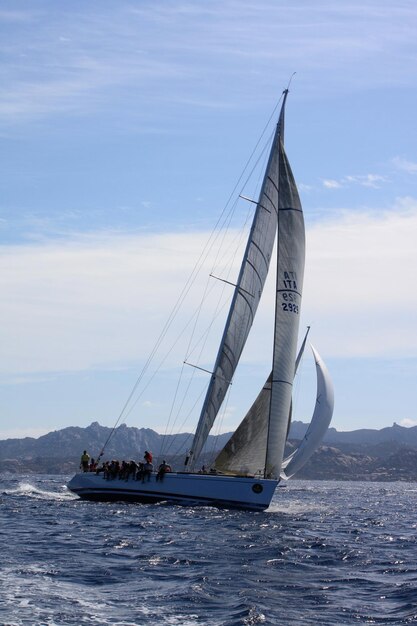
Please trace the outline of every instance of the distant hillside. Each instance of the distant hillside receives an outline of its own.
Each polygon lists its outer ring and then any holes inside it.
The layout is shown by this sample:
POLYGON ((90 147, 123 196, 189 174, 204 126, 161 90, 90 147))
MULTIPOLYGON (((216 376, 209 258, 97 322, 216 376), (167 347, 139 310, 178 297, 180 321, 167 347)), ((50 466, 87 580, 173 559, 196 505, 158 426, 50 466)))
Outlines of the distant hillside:
MULTIPOLYGON (((352 431, 338 431, 334 428, 329 428, 324 438, 324 443, 335 444, 356 444, 362 446, 374 446, 380 444, 394 442, 417 448, 417 426, 406 428, 398 425, 394 422, 393 426, 384 428, 379 430, 369 429, 360 429, 352 431)), ((290 438, 299 440, 303 438, 309 425, 299 421, 296 421, 291 424, 290 438)))
MULTIPOLYGON (((78 468, 80 456, 84 449, 88 450, 91 457, 97 457, 103 448, 112 432, 112 428, 101 426, 97 421, 85 428, 77 427, 68 427, 58 431, 54 431, 38 438, 10 439, 0 441, 0 471, 37 471, 53 471, 73 471, 78 468)), ((183 459, 192 442, 192 435, 188 433, 163 436, 150 429, 130 427, 123 424, 116 429, 106 446, 104 458, 133 459, 139 460, 143 458, 145 450, 151 450, 156 458, 162 454, 171 460, 179 458, 183 459)), ((221 449, 230 437, 230 433, 215 437, 210 435, 202 453, 207 454, 216 449, 221 449)))
MULTIPOLYGON (((395 424, 391 427, 378 430, 364 429, 348 432, 340 432, 332 428, 327 432, 323 444, 297 476, 297 478, 351 480, 417 480, 417 427, 405 428, 395 424)), ((37 438, 11 439, 0 441, 0 472, 27 473, 71 473, 77 469, 82 451, 86 448, 91 456, 97 456, 110 436, 112 429, 95 422, 86 428, 70 427, 37 438)), ((188 433, 164 436, 150 429, 140 429, 123 425, 117 428, 106 447, 105 458, 142 459, 145 450, 151 450, 157 459, 162 454, 175 466, 180 467, 186 452, 192 441, 192 435, 188 433)), ((232 433, 228 433, 216 437, 210 436, 203 452, 202 463, 207 463, 215 451, 221 449, 232 433)), ((306 433, 308 425, 297 421, 291 427, 287 453, 294 449, 306 433)))

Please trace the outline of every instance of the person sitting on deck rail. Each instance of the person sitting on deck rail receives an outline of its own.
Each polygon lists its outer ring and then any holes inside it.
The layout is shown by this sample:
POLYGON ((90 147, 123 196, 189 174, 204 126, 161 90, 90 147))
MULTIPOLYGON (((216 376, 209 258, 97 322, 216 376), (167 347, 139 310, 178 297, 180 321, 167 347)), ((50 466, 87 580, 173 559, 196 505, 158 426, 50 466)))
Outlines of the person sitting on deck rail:
POLYGON ((156 476, 156 480, 162 481, 164 477, 165 473, 168 473, 172 471, 170 465, 166 463, 166 460, 162 460, 164 461, 159 465, 158 471, 156 476))
POLYGON ((119 461, 117 460, 112 460, 110 463, 109 462, 105 471, 105 478, 110 479, 114 479, 119 477, 119 474, 121 470, 121 466, 119 461))
POLYGON ((139 466, 138 465, 134 460, 130 460, 130 461, 128 464, 128 469, 127 478, 128 480, 131 475, 133 480, 134 479, 135 479, 137 471, 139 466))
POLYGON ((142 483, 144 483, 146 477, 148 482, 150 481, 152 472, 153 470, 153 464, 149 462, 146 462, 144 465, 143 470, 142 483))
POLYGON ((136 475, 136 480, 141 480, 142 482, 144 475, 144 464, 143 462, 139 462, 138 465, 138 467, 136 475))

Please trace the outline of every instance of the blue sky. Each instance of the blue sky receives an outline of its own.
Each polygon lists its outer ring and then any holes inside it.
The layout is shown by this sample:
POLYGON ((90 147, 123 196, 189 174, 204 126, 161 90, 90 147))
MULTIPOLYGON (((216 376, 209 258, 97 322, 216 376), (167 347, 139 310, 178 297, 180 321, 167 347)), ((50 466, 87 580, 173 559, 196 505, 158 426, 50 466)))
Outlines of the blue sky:
MULTIPOLYGON (((417 108, 417 7, 414 1, 385 2, 373 0, 329 2, 221 1, 9 2, 0 7, 1 90, 0 103, 1 172, 0 179, 1 294, 0 437, 35 436, 70 425, 86 426, 94 420, 110 426, 115 422, 178 295, 292 73, 296 71, 287 105, 286 147, 301 194, 307 227, 307 260, 302 325, 312 324, 311 339, 328 365, 335 383, 336 404, 333 425, 342 430, 417 424, 417 287, 417 157, 415 112, 417 108)), ((231 398, 220 428, 229 431, 240 419, 269 369, 269 301, 267 297, 242 362, 243 389, 231 398)), ((149 384, 123 422, 163 431, 176 385, 178 365, 173 352, 160 368, 161 382, 149 384)), ((312 366, 307 357, 296 386, 297 418, 307 422, 314 398, 312 366)), ((191 431, 199 410, 179 416, 176 428, 191 431)))

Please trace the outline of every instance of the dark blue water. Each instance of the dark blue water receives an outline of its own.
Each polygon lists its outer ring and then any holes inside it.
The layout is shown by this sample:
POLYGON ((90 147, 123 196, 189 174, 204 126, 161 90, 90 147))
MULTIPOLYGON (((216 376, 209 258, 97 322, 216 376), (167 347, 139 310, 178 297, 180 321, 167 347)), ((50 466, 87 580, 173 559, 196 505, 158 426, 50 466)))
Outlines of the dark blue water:
POLYGON ((120 626, 165 625, 195 626, 278 625, 417 624, 417 484, 387 483, 290 482, 286 488, 278 489, 270 509, 265 514, 160 505, 117 504, 83 502, 67 492, 62 476, 3 477, 0 484, 1 502, 0 625, 116 625, 120 626))

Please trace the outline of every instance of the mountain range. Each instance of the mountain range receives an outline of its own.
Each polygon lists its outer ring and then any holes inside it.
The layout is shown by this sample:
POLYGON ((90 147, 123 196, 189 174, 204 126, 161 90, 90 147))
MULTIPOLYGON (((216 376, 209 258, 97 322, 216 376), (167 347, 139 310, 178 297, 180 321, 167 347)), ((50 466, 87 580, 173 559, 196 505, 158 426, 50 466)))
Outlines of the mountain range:
MULTIPOLYGON (((0 472, 27 473, 59 473, 68 474, 77 470, 81 453, 86 449, 94 458, 105 447, 104 459, 142 459, 145 450, 151 450, 156 458, 164 456, 175 466, 180 468, 185 455, 192 442, 192 434, 161 435, 151 429, 130 427, 123 424, 114 430, 94 422, 86 428, 70 427, 51 432, 38 438, 9 439, 0 441, 0 472)), ((341 433, 332 427, 327 431, 322 445, 296 477, 305 479, 370 480, 417 480, 417 427, 405 428, 395 424, 380 430, 363 429, 341 433)), ((215 452, 223 447, 232 433, 227 433, 217 436, 210 436, 203 451, 202 463, 208 463, 215 452)), ((306 432, 308 425, 295 420, 291 426, 287 448, 288 453, 295 448, 306 432)))

